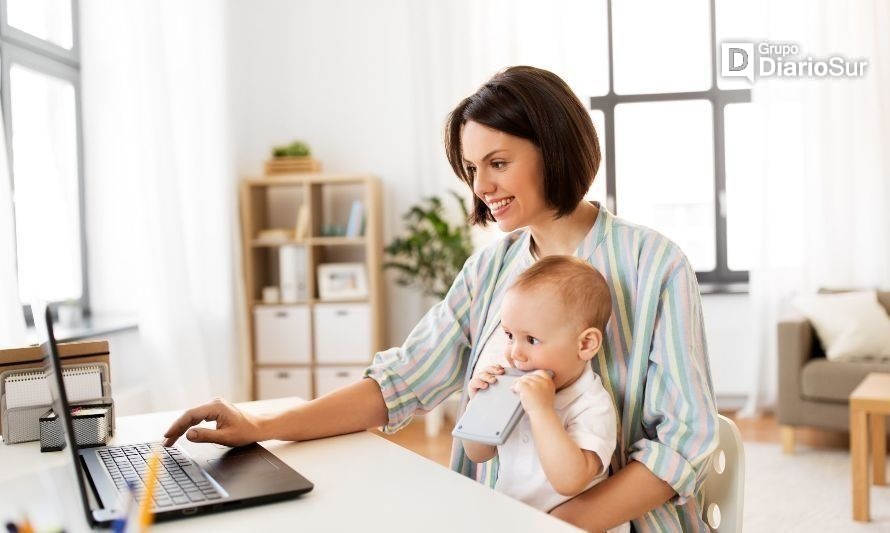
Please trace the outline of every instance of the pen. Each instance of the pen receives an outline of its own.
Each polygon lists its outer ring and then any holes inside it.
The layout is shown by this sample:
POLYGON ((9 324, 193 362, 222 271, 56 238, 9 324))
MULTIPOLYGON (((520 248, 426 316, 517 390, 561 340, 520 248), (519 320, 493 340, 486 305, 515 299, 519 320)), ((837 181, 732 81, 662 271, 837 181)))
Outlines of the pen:
POLYGON ((157 475, 157 469, 161 458, 156 448, 149 460, 147 475, 145 482, 145 492, 141 503, 139 515, 139 531, 146 531, 153 521, 152 505, 153 497, 157 475))
POLYGON ((131 482, 127 480, 127 491, 120 494, 123 501, 121 501, 119 506, 122 510, 122 513, 111 524, 112 533, 124 533, 132 510, 132 506, 135 496, 135 485, 131 482))
POLYGON ((34 533, 34 530, 29 521, 26 515, 18 529, 19 533, 34 533))

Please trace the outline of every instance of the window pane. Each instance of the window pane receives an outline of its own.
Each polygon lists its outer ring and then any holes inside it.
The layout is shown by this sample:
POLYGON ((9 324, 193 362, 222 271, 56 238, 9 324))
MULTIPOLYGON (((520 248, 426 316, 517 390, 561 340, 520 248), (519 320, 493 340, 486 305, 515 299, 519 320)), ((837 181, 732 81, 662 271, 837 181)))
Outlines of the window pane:
POLYGON ((484 74, 479 80, 509 65, 532 65, 552 71, 564 79, 584 103, 588 97, 605 95, 608 91, 608 41, 606 0, 559 0, 555 2, 541 2, 537 0, 520 0, 506 3, 492 2, 475 2, 471 4, 478 24, 470 29, 474 35, 470 46, 475 52, 472 59, 484 74))
POLYGON ((7 19, 9 25, 41 39, 46 40, 66 49, 71 49, 73 45, 73 27, 71 5, 71 0, 7 0, 7 19))
POLYGON ((708 100, 681 101, 623 104, 616 106, 615 129, 617 214, 633 222, 654 228, 678 244, 689 258, 696 271, 712 271, 715 267, 715 230, 712 108, 708 100))
POLYGON ((711 85, 710 9, 707 0, 687 0, 680 2, 662 2, 654 0, 624 0, 612 3, 615 92, 619 94, 657 93, 708 90, 711 85))
MULTIPOLYGON (((746 0, 722 0, 716 4, 716 26, 715 53, 718 58, 718 67, 717 86, 722 89, 746 89, 751 88, 751 83, 743 77, 724 77, 720 75, 719 65, 722 65, 721 47, 720 42, 758 42, 766 33, 766 23, 768 18, 764 12, 766 8, 765 3, 746 0)), ((748 61, 756 61, 753 56, 748 61)))
POLYGON ((79 198, 75 97, 74 86, 68 81, 48 76, 14 64, 10 71, 14 194, 19 282, 22 301, 27 302, 36 297, 54 301, 80 298, 82 294, 79 198))
POLYGON ((803 206, 807 199, 805 173, 804 127, 806 123, 804 107, 800 102, 775 100, 769 103, 759 104, 752 103, 727 105, 725 112, 726 148, 728 265, 731 270, 749 270, 761 266, 773 268, 797 264, 805 244, 804 239, 762 239, 766 233, 780 231, 788 235, 802 235, 806 234, 803 206))
POLYGON ((755 248, 755 232, 756 228, 751 219, 751 208, 758 205, 762 196, 762 177, 765 173, 763 142, 765 136, 761 106, 749 103, 727 105, 725 109, 726 198, 728 265, 730 270, 745 271, 750 269, 755 248))
POLYGON ((607 176, 606 167, 606 147, 605 120, 603 111, 599 110, 592 110, 590 114, 595 127, 600 145, 601 157, 600 165, 592 186, 585 196, 585 199, 599 201, 606 205, 606 184, 607 176))

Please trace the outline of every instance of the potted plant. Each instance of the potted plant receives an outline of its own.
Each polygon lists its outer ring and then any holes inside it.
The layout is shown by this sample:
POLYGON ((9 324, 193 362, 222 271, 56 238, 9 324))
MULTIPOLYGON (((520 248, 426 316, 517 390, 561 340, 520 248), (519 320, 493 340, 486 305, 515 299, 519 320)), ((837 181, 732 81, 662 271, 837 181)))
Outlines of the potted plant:
POLYGON ((311 155, 311 151, 307 144, 301 141, 294 141, 287 145, 277 146, 273 148, 273 158, 298 157, 307 157, 311 155))
POLYGON ((446 218, 442 200, 436 196, 428 198, 419 204, 413 206, 402 217, 407 227, 407 235, 395 239, 384 249, 391 259, 384 264, 384 268, 397 270, 396 283, 402 286, 414 286, 420 289, 425 297, 440 299, 444 298, 454 279, 472 252, 472 245, 468 220, 469 214, 463 200, 459 194, 449 191, 460 207, 464 219, 458 223, 450 223, 446 218))
POLYGON ((319 162, 311 157, 311 151, 308 145, 304 142, 296 140, 288 144, 273 147, 272 152, 272 159, 266 162, 265 169, 267 175, 282 174, 298 172, 317 172, 321 170, 321 166, 319 162))

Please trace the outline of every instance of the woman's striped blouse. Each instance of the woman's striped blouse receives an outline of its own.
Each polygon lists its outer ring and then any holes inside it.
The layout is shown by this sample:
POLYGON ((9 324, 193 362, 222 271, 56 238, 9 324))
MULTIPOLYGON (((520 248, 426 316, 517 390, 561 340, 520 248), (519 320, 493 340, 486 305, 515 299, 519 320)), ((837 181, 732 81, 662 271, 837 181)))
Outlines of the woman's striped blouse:
MULTIPOLYGON (((603 348, 592 364, 614 401, 619 417, 619 442, 611 464, 613 473, 631 461, 639 461, 676 490, 677 497, 632 522, 636 531, 708 531, 701 517, 700 487, 717 443, 717 414, 712 387, 699 292, 694 270, 678 246, 653 230, 623 221, 599 205, 597 220, 574 254, 600 270, 610 287, 613 307, 603 348)), ((434 306, 415 327, 402 346, 378 353, 364 374, 379 383, 389 412, 385 432, 395 432, 409 422, 417 411, 428 412, 454 392, 462 389, 461 411, 467 403, 466 385, 481 349, 500 322, 499 311, 502 297, 514 278, 533 263, 528 230, 517 230, 469 258, 443 301, 434 306)), ((497 459, 478 466, 467 459, 459 442, 453 446, 451 467, 493 487, 497 472, 497 459)))

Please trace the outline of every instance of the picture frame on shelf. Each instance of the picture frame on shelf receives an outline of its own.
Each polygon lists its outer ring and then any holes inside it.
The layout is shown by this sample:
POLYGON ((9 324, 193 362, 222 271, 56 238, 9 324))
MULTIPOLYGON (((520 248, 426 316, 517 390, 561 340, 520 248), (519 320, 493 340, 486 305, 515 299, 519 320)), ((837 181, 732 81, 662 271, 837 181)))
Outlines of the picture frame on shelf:
POLYGON ((328 263, 319 265, 317 274, 318 280, 319 297, 321 301, 338 301, 364 299, 368 297, 368 291, 367 272, 363 263, 328 263))

